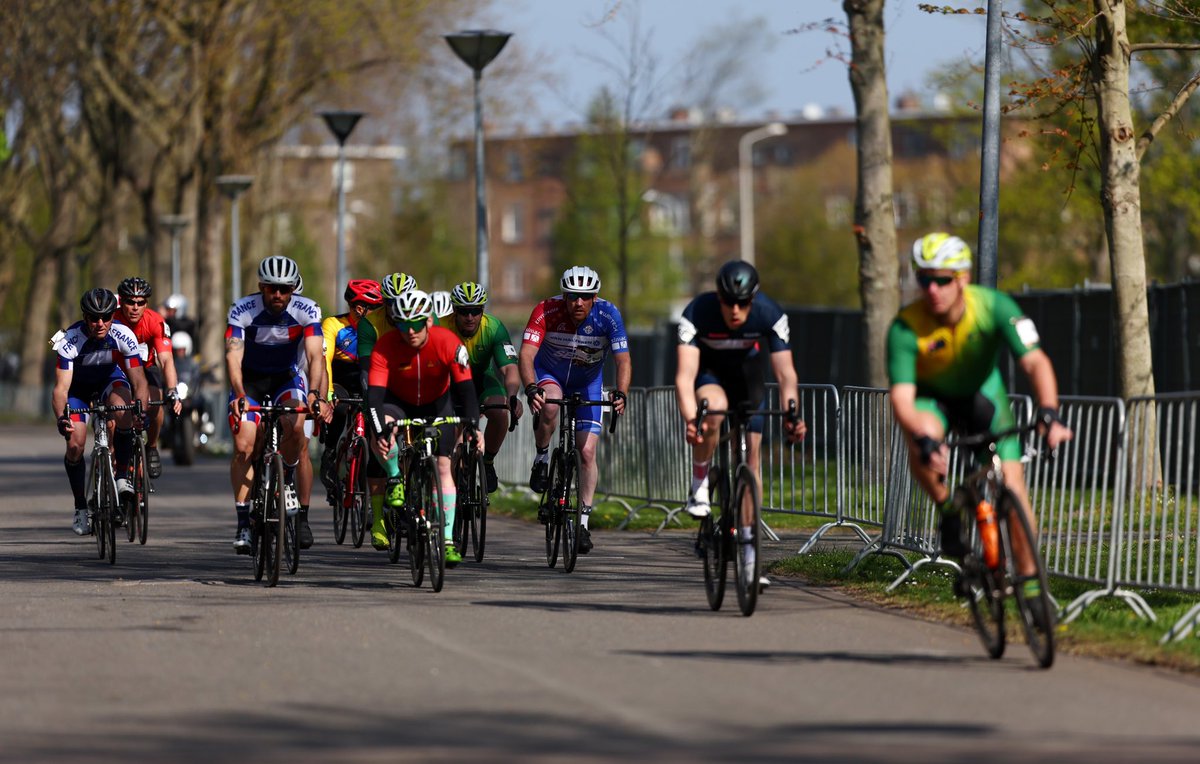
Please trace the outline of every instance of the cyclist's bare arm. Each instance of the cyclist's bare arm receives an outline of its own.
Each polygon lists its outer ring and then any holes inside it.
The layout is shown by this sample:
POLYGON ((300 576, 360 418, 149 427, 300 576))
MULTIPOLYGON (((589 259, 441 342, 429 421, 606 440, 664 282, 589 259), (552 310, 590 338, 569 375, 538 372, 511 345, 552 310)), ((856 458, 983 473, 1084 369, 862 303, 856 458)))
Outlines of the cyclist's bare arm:
POLYGON ((688 441, 694 443, 698 442, 699 436, 694 421, 697 415, 698 405, 695 394, 695 381, 699 370, 700 354, 699 348, 691 345, 677 345, 677 368, 675 380, 675 387, 678 409, 686 424, 688 441))
MULTIPOLYGON (((627 396, 632 381, 632 362, 629 352, 613 354, 616 375, 616 389, 627 396)), ((619 397, 613 400, 613 411, 618 415, 622 415, 625 410, 625 398, 619 397)))
MULTIPOLYGON (((176 390, 178 383, 178 376, 172 351, 168 350, 167 352, 158 354, 157 361, 163 373, 164 383, 166 386, 167 390, 176 390)), ((173 411, 177 414, 181 413, 182 407, 181 401, 176 400, 173 407, 173 411)))
POLYGON ((140 365, 127 367, 126 373, 131 385, 135 399, 141 401, 143 412, 149 412, 149 387, 144 367, 140 365))
POLYGON ((51 400, 53 415, 56 419, 62 416, 68 400, 68 393, 73 377, 73 369, 56 369, 56 379, 54 387, 52 391, 51 400))
MULTIPOLYGON (((1057 410, 1059 403, 1056 377, 1051 360, 1043 350, 1035 349, 1022 356, 1019 360, 1019 364, 1029 380, 1039 407, 1057 410)), ((1047 445, 1052 449, 1061 443, 1073 439, 1073 432, 1060 422, 1054 422, 1046 434, 1047 445)))
POLYGON ((229 337, 225 339, 227 373, 231 389, 235 396, 235 400, 245 398, 245 393, 242 372, 242 364, 245 348, 244 340, 239 337, 229 337))
POLYGON ((523 405, 521 401, 522 386, 520 373, 516 364, 508 364, 500 368, 504 377, 504 382, 507 394, 510 399, 516 397, 515 408, 513 415, 519 419, 523 412, 523 405))
MULTIPOLYGON (((521 346, 518 356, 518 365, 521 382, 526 387, 537 382, 534 366, 534 360, 539 350, 539 346, 526 342, 521 346)), ((540 411, 542 405, 540 396, 536 396, 530 402, 531 413, 536 414, 540 411)))
MULTIPOLYGON (((945 435, 935 417, 922 415, 916 408, 916 385, 909 383, 897 383, 890 387, 890 398, 894 417, 898 425, 909 437, 909 446, 918 439, 925 438, 940 442, 945 435)), ((948 469, 948 452, 944 444, 931 454, 929 465, 938 474, 945 474, 948 469)))
MULTIPOLYGON (((772 352, 769 359, 779 388, 779 396, 782 409, 789 410, 794 407, 799 411, 798 388, 798 376, 795 369, 791 349, 772 352)), ((808 429, 802 419, 793 423, 785 419, 784 426, 790 440, 795 442, 803 439, 808 429)))
MULTIPOLYGON (((311 385, 310 392, 314 394, 316 401, 328 399, 328 380, 326 376, 326 369, 323 334, 305 337, 304 344, 306 353, 309 384, 311 385)), ((331 421, 333 411, 331 406, 321 406, 317 417, 327 424, 331 421)))

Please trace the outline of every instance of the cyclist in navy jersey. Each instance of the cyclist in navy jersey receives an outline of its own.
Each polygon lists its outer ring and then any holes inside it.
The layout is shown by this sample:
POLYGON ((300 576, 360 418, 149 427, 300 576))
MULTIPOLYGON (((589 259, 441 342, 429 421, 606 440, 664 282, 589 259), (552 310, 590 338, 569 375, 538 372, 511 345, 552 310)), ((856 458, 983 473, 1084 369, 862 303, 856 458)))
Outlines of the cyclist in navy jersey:
MULTIPOLYGON (((96 288, 84 293, 79 303, 84 318, 50 340, 57 355, 56 381, 51 398, 59 432, 67 441, 64 463, 75 502, 73 529, 77 535, 86 535, 91 529, 85 493, 85 467, 83 459, 87 434, 87 414, 64 415, 65 407, 86 408, 96 398, 106 405, 127 405, 135 398, 142 403, 144 418, 148 413, 148 387, 136 336, 128 327, 113 323, 113 315, 118 307, 117 296, 107 289, 96 288)), ((132 411, 122 411, 114 414, 115 434, 113 439, 116 485, 122 503, 134 491, 130 471, 134 440, 132 411)))
MULTIPOLYGON (((332 407, 318 405, 327 395, 320 308, 315 301, 293 294, 303 287, 297 264, 288 257, 274 256, 264 259, 258 269, 259 291, 235 302, 229 311, 226 335, 226 364, 231 387, 229 399, 231 429, 237 423, 230 473, 238 524, 233 547, 240 554, 250 554, 249 510, 253 460, 257 438, 258 413, 242 411, 242 404, 260 404, 269 396, 275 405, 299 405, 306 403, 326 425, 332 416, 332 407)), ((307 520, 312 480, 312 469, 295 469, 308 456, 304 426, 305 414, 284 417, 281 450, 290 473, 294 471, 296 497, 291 495, 293 479, 288 479, 288 502, 299 501, 298 545, 303 549, 312 545, 312 534, 307 520)))
MULTIPOLYGON (((698 296, 685 308, 678 327, 677 370, 675 384, 678 408, 686 424, 686 439, 692 446, 693 473, 691 491, 685 510, 695 518, 709 515, 708 471, 719 437, 722 415, 709 415, 698 429, 695 422, 699 400, 706 399, 711 409, 724 411, 742 404, 760 409, 766 400, 764 367, 768 359, 779 387, 781 407, 787 409, 797 398, 797 376, 792 358, 788 317, 774 301, 759 292, 759 277, 754 267, 743 261, 729 261, 719 270, 716 281, 717 290, 698 296)), ((763 421, 761 416, 751 417, 748 428, 748 465, 758 477, 763 421)), ((807 431, 803 421, 784 421, 784 431, 790 442, 799 442, 807 431)))
MULTIPOLYGON (((606 354, 612 353, 616 370, 616 389, 612 394, 614 415, 623 415, 632 375, 627 336, 619 310, 611 302, 597 297, 600 286, 599 275, 590 268, 577 266, 566 270, 560 282, 562 294, 536 304, 523 334, 523 343, 518 356, 518 366, 531 412, 540 416, 535 435, 536 454, 529 487, 537 494, 548 487, 549 444, 557 424, 559 406, 545 403, 545 398, 561 398, 579 392, 586 400, 599 400, 602 393, 602 369, 606 354)), ((588 522, 597 480, 596 454, 601 417, 598 406, 577 409, 576 440, 580 461, 580 496, 582 515, 578 551, 586 555, 592 548, 588 522)), ((544 523, 549 519, 540 515, 538 519, 544 523)))

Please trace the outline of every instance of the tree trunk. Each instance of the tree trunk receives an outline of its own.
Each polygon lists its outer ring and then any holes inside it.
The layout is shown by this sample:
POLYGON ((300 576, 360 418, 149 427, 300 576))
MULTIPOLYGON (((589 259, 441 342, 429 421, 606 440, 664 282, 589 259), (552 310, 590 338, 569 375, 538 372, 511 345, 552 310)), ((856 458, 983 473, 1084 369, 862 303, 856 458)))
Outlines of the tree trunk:
MULTIPOLYGON (((36 255, 29 286, 29 292, 21 328, 20 357, 17 394, 13 404, 16 411, 23 414, 42 415, 50 412, 41 409, 44 397, 46 364, 48 351, 47 342, 53 332, 49 328, 52 307, 60 295, 55 288, 58 274, 58 261, 68 255, 49 240, 44 240, 44 245, 36 255)), ((77 305, 79 294, 60 296, 77 305)))
POLYGON ((1099 123, 1102 172, 1102 203, 1110 252, 1115 313, 1117 326, 1120 392, 1124 398, 1154 395, 1154 385, 1149 328, 1146 276, 1139 181, 1140 165, 1129 95, 1130 48, 1126 24, 1126 8, 1123 0, 1096 0, 1096 50, 1093 68, 1099 123))
POLYGON ((849 20, 852 56, 849 77, 856 105, 858 176, 855 217, 855 229, 860 257, 860 289, 864 326, 864 354, 868 384, 878 387, 887 385, 886 360, 886 336, 889 326, 899 307, 899 266, 893 202, 892 147, 884 48, 883 0, 845 0, 843 7, 849 20))

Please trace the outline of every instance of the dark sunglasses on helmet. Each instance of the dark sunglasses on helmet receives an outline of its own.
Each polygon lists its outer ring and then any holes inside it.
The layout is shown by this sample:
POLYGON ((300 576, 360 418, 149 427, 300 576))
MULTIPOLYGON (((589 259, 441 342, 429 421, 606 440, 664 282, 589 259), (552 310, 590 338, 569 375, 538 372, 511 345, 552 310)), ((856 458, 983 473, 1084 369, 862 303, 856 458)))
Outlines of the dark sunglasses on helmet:
POLYGON ((110 311, 106 313, 98 314, 87 312, 84 313, 84 318, 87 323, 92 324, 111 321, 114 313, 110 311))
POLYGON ((456 306, 454 309, 455 313, 466 316, 480 316, 483 312, 483 308, 479 306, 456 306))
POLYGON ((955 280, 956 276, 937 276, 929 274, 916 274, 916 280, 921 289, 927 289, 931 284, 936 284, 940 287, 946 286, 955 280))

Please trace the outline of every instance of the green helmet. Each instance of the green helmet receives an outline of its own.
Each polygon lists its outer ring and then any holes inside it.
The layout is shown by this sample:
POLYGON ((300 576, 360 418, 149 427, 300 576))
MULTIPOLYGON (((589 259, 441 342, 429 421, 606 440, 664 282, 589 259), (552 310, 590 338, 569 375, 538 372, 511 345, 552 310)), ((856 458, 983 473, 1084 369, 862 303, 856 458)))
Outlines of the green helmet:
POLYGON ((415 278, 405 273, 397 272, 385 276, 381 281, 383 295, 385 299, 392 298, 413 290, 417 288, 417 283, 415 278))
POLYGON ((912 252, 914 269, 942 269, 959 271, 971 269, 972 255, 969 246, 960 238, 944 232, 934 232, 924 236, 914 242, 912 252))
POLYGON ((487 303, 489 295, 482 286, 474 282, 467 281, 457 285, 450 291, 451 301, 454 306, 465 307, 483 306, 487 303))

